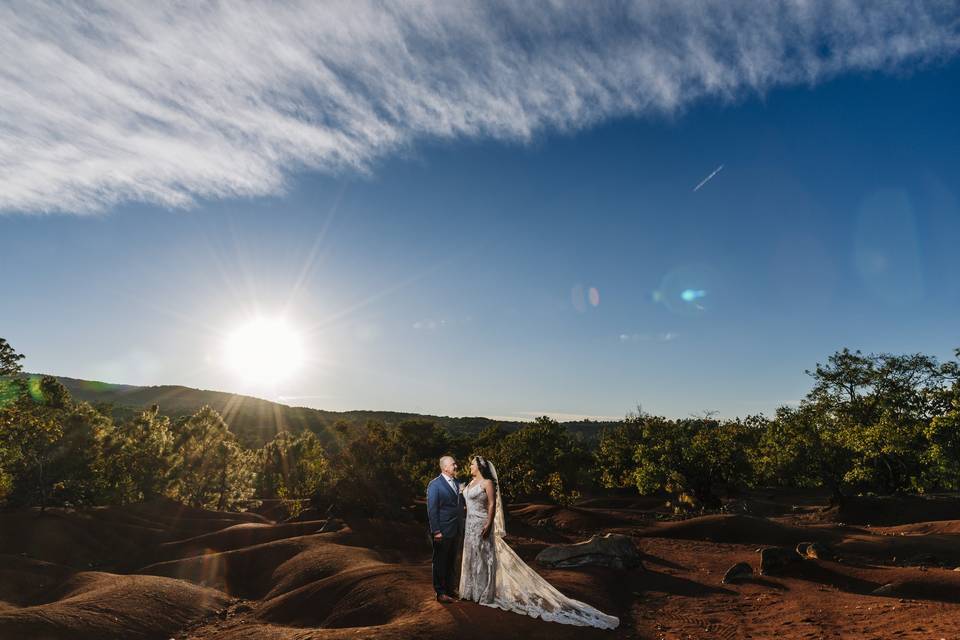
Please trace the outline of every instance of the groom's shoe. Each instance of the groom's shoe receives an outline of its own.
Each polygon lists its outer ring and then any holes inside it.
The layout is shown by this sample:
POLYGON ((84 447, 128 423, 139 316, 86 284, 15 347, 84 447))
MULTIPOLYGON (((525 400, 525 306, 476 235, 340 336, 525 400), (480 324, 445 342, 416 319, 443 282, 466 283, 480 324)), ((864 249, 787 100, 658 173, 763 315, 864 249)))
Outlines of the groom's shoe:
POLYGON ((449 596, 445 594, 437 594, 436 598, 438 602, 445 603, 452 603, 456 601, 449 596))

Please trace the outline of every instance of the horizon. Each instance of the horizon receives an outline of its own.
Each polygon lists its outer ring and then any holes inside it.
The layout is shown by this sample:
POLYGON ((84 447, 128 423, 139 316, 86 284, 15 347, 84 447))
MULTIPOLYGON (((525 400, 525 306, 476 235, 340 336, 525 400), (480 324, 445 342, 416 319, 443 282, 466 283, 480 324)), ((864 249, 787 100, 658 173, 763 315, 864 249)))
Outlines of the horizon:
POLYGON ((137 386, 177 385, 332 411, 378 411, 527 421, 541 415, 618 420, 639 406, 653 415, 743 417, 798 403, 810 388, 807 371, 843 347, 870 353, 925 353, 947 361, 959 345, 960 284, 953 255, 959 231, 960 35, 956 9, 935 3, 823 4, 775 9, 746 4, 592 7, 558 4, 534 12, 477 5, 336 9, 186 8, 177 15, 144 5, 63 11, 41 3, 0 13, 6 51, 22 64, 0 81, 5 140, 0 141, 0 266, 8 275, 0 302, 4 337, 25 357, 24 369, 137 386), (739 35, 711 26, 738 23, 739 35))

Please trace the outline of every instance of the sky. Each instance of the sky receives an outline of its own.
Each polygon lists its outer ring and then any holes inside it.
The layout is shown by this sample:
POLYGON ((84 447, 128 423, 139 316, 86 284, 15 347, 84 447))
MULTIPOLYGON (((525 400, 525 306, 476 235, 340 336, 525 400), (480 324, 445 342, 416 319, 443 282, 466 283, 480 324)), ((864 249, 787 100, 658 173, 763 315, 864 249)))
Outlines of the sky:
POLYGON ((26 371, 136 385, 174 384, 245 393, 300 406, 529 419, 539 415, 617 419, 636 409, 667 416, 772 414, 780 405, 797 403, 812 386, 806 371, 844 347, 870 352, 927 353, 946 360, 960 344, 960 269, 954 256, 960 232, 960 10, 954 2, 772 3, 293 3, 206 5, 10 3, 0 12, 0 210, 0 334, 25 356, 26 371), (272 335, 230 348, 230 338, 256 318, 283 319, 293 347, 272 335), (252 377, 248 350, 268 359, 290 346, 298 366, 280 356, 252 377))

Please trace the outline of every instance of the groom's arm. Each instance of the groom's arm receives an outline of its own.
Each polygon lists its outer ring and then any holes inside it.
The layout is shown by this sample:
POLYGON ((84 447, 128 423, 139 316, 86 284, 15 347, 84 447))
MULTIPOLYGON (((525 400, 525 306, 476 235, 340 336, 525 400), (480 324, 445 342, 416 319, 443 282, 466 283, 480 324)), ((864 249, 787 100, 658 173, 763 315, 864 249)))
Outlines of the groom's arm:
POLYGON ((427 504, 428 518, 431 534, 434 535, 440 531, 439 524, 439 509, 438 500, 439 496, 435 495, 437 487, 436 482, 432 482, 428 485, 427 492, 427 504))

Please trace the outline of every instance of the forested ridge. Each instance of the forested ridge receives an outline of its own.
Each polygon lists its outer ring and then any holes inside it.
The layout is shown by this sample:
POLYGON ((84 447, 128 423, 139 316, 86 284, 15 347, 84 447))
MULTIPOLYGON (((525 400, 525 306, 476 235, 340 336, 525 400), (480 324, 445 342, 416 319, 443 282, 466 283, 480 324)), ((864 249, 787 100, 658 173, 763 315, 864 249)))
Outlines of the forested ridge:
POLYGON ((853 494, 923 493, 960 490, 960 364, 920 354, 898 355, 838 351, 809 372, 813 386, 799 406, 781 406, 774 416, 758 415, 726 420, 704 417, 675 419, 635 412, 616 423, 593 423, 592 437, 544 416, 530 423, 500 424, 484 419, 457 419, 370 412, 333 413, 307 409, 331 421, 305 424, 276 419, 276 411, 237 411, 238 401, 218 404, 219 392, 203 392, 211 401, 186 413, 182 394, 161 392, 146 397, 144 388, 116 385, 100 390, 50 376, 22 374, 22 355, 0 338, 0 500, 7 506, 73 506, 129 503, 164 497, 192 506, 223 510, 243 510, 263 499, 289 500, 298 510, 308 499, 317 507, 399 516, 421 496, 441 454, 450 453, 463 460, 476 452, 497 461, 506 500, 537 498, 568 504, 587 494, 606 489, 634 490, 642 494, 667 493, 678 510, 701 511, 718 508, 722 497, 752 487, 824 487, 838 500, 853 494), (237 436, 232 422, 241 413, 248 422, 262 414, 264 422, 252 430, 270 435, 259 442, 237 436), (165 412, 158 403, 133 408, 131 399, 169 397, 174 410, 165 412))

